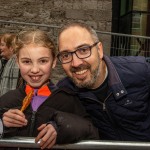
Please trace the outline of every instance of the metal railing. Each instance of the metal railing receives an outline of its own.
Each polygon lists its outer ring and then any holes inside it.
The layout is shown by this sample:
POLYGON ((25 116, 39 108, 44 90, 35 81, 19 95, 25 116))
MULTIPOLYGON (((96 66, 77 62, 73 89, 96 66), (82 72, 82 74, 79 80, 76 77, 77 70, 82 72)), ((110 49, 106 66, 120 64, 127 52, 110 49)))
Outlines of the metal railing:
MULTIPOLYGON (((150 57, 150 37, 146 36, 133 35, 117 33, 108 32, 100 31, 97 30, 97 33, 100 39, 103 43, 104 49, 108 55, 108 53, 112 56, 141 56, 150 57)), ((33 26, 35 27, 42 28, 42 27, 49 32, 53 36, 51 37, 55 37, 54 40, 56 41, 58 31, 60 27, 60 26, 53 25, 39 24, 35 23, 31 23, 12 21, 0 20, 0 24, 14 24, 18 26, 19 29, 19 27, 24 29, 24 25, 25 26, 33 26), (19 26, 23 26, 23 27, 21 27, 19 26)))
POLYGON ((60 28, 60 26, 50 25, 42 24, 32 23, 22 22, 12 21, 0 20, 0 23, 7 24, 15 24, 20 25, 33 26, 42 27, 55 28, 60 28))
MULTIPOLYGON (((110 51, 110 55, 113 56, 139 56, 150 57, 150 37, 146 36, 133 35, 117 33, 107 32, 97 31, 98 34, 100 38, 105 35, 105 38, 107 35, 107 39, 111 39, 110 51)), ((102 40, 103 44, 105 41, 102 40)), ((104 44, 103 45, 107 44, 107 42, 104 44)), ((103 40, 103 37, 102 38, 103 40)))
MULTIPOLYGON (((110 55, 113 56, 126 56, 131 55, 136 56, 141 55, 150 58, 150 37, 134 35, 122 34, 109 32, 97 31, 98 35, 99 35, 100 39, 104 39, 104 47, 106 44, 106 48, 110 49, 110 55)), ((81 141, 83 142, 73 143, 75 144, 56 145, 52 148, 55 149, 79 149, 77 150, 84 149, 88 149, 92 150, 96 149, 115 150, 150 150, 150 142, 138 142, 118 141, 81 141)), ((11 137, 13 138, 8 138, 0 139, 0 147, 9 147, 28 148, 39 148, 38 144, 34 143, 34 138, 18 137, 11 137)), ((57 33, 54 31, 59 30, 60 26, 50 25, 41 24, 10 21, 0 20, 0 24, 12 24, 30 26, 45 27, 52 30, 52 35, 56 35, 57 37, 57 33)), ((147 60, 150 62, 150 59, 147 60)))
MULTIPOLYGON (((120 141, 83 141, 76 143, 72 144, 56 145, 52 148, 55 149, 75 149, 79 150, 83 149, 88 150, 97 150, 95 149, 104 150, 149 150, 150 148, 150 142, 138 142, 120 141)), ((34 142, 34 138, 24 137, 11 137, 13 138, 8 138, 0 139, 0 147, 17 147, 18 149, 21 148, 35 148, 39 149, 40 148, 39 145, 34 142)))

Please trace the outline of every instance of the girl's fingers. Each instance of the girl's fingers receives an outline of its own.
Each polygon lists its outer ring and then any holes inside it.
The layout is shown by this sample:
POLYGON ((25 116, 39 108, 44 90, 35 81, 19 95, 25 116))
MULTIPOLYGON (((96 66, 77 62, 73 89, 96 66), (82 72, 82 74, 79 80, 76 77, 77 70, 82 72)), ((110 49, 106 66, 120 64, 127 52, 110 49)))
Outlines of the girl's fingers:
POLYGON ((27 125, 27 120, 26 120, 24 115, 20 110, 14 109, 15 110, 12 109, 10 110, 9 110, 3 114, 3 119, 2 117, 4 125, 7 127, 19 127, 27 125))

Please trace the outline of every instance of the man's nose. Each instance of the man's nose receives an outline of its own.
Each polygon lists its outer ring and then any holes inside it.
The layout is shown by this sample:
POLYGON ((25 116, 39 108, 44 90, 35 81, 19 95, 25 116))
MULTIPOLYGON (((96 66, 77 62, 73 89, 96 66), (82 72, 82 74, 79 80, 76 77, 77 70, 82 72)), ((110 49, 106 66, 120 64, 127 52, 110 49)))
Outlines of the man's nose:
POLYGON ((81 65, 83 62, 83 60, 77 57, 78 56, 74 53, 72 56, 72 60, 71 64, 73 67, 77 67, 81 65))

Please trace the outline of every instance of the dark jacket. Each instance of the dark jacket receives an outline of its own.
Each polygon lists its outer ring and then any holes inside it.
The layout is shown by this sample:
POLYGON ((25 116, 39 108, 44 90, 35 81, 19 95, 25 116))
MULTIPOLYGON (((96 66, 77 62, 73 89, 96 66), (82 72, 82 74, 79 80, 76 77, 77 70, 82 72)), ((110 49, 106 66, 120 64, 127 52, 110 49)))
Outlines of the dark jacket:
MULTIPOLYGON (((82 139, 98 139, 98 133, 96 129, 94 127, 89 119, 89 117, 86 112, 85 109, 80 102, 77 96, 70 90, 64 88, 62 89, 55 89, 52 84, 50 87, 52 93, 46 100, 38 109, 37 111, 33 111, 31 106, 30 104, 24 112, 26 117, 28 121, 28 125, 24 127, 20 128, 6 128, 5 126, 4 137, 13 136, 26 136, 24 137, 30 136, 35 137, 38 133, 37 128, 42 124, 52 121, 56 123, 57 127, 58 136, 57 137, 57 143, 69 143, 78 141, 82 139)), ((22 105, 23 100, 26 95, 24 88, 20 88, 15 90, 14 90, 7 93, 0 97, 0 117, 2 118, 3 113, 9 109, 12 108, 16 108, 20 109, 22 105)))
POLYGON ((78 89, 72 82, 68 77, 59 82, 58 85, 60 87, 68 87, 75 91, 79 96, 82 103, 93 120, 96 127, 98 127, 101 139, 110 140, 118 140, 141 141, 150 141, 150 64, 146 62, 144 57, 136 57, 132 56, 126 57, 110 57, 104 56, 104 60, 106 63, 108 71, 108 86, 109 88, 107 93, 107 97, 104 101, 104 103, 100 102, 95 95, 88 90, 78 89))

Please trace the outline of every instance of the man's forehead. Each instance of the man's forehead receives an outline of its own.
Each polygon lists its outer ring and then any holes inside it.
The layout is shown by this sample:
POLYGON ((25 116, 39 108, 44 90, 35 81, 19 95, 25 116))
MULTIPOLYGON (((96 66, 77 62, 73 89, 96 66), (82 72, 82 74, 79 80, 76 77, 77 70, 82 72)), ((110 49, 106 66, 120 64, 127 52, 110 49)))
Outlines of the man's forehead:
POLYGON ((79 26, 72 26, 68 28, 63 31, 62 33, 65 32, 71 32, 69 31, 76 32, 74 31, 78 32, 80 31, 81 32, 88 32, 89 33, 87 29, 79 26))
POLYGON ((85 28, 77 27, 69 27, 69 28, 65 30, 61 33, 59 38, 59 42, 62 41, 66 40, 68 44, 68 40, 69 42, 72 38, 73 41, 78 40, 85 40, 86 42, 87 38, 89 40, 90 39, 91 40, 92 39, 91 35, 85 28))

